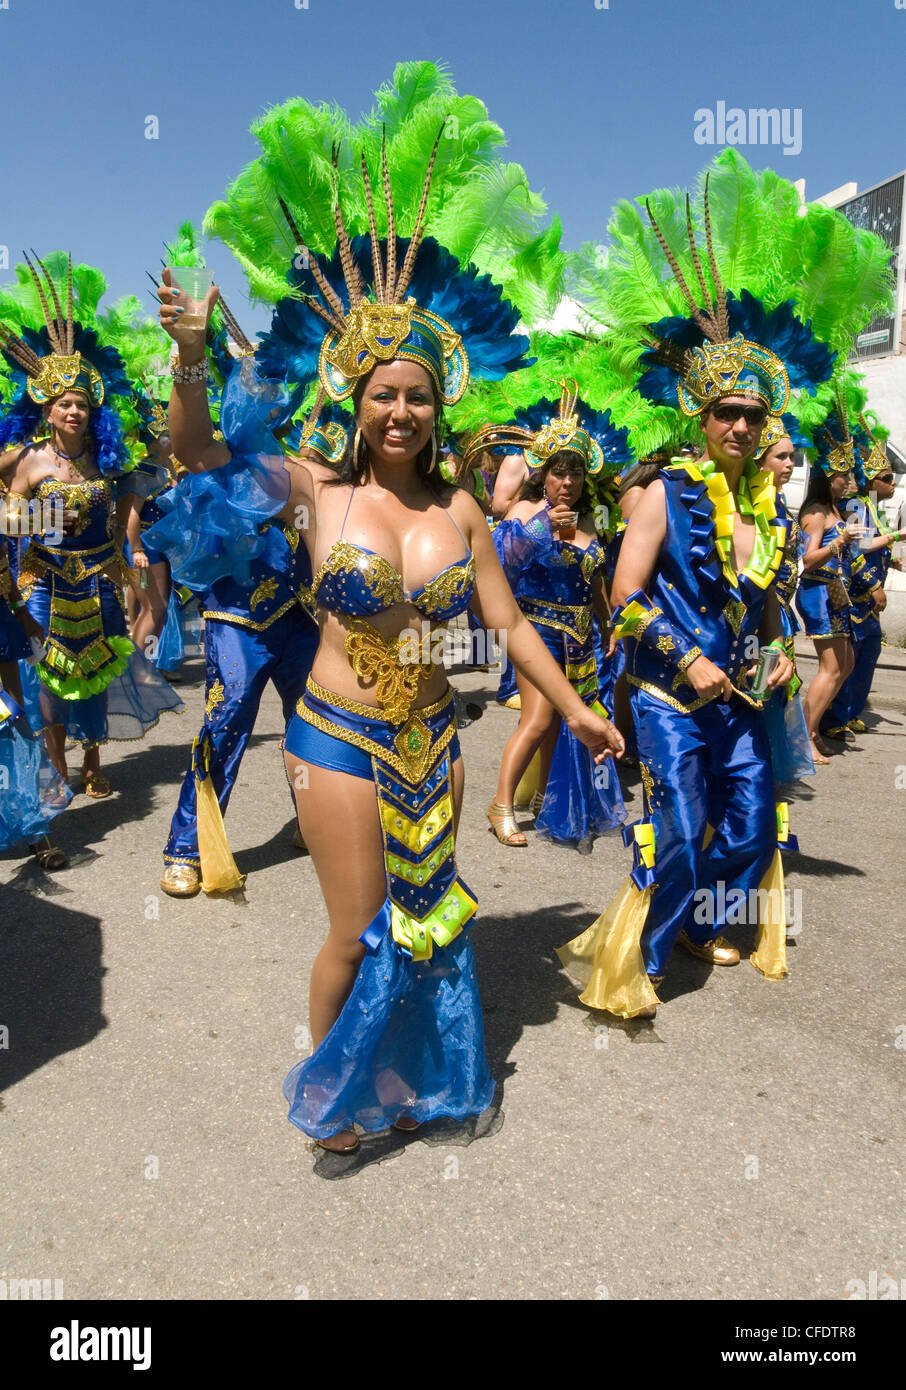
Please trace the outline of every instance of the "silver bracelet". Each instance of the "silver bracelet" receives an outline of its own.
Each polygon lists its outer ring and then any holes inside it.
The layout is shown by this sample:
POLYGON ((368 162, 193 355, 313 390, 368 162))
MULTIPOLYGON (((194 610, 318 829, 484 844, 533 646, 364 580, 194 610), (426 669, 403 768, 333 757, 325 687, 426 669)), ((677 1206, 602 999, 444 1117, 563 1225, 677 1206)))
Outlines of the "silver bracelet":
POLYGON ((208 373, 206 358, 201 361, 185 366, 176 361, 171 364, 170 371, 174 384, 190 384, 206 382, 208 373))

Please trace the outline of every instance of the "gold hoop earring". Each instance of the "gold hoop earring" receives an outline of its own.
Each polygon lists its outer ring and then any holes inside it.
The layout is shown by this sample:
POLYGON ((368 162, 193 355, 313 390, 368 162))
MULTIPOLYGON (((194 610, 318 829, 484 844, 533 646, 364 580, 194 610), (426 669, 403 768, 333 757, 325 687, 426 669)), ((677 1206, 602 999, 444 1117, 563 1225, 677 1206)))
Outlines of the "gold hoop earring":
POLYGON ((361 457, 362 431, 358 426, 355 432, 354 439, 353 460, 354 468, 358 471, 363 467, 361 457))

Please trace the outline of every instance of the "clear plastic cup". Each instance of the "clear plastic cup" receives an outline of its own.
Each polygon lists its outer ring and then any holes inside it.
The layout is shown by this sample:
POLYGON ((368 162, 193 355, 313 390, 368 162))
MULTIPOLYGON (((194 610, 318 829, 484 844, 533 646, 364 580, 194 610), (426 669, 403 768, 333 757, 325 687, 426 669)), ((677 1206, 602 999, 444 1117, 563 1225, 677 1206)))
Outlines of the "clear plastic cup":
POLYGON ((185 294, 189 301, 181 318, 182 325, 191 328, 206 328, 205 299, 213 284, 213 275, 211 271, 198 267, 168 266, 171 287, 175 287, 185 294))
POLYGON ((558 528, 558 538, 564 541, 570 541, 575 540, 578 521, 578 513, 573 511, 570 515, 571 519, 569 523, 558 528))

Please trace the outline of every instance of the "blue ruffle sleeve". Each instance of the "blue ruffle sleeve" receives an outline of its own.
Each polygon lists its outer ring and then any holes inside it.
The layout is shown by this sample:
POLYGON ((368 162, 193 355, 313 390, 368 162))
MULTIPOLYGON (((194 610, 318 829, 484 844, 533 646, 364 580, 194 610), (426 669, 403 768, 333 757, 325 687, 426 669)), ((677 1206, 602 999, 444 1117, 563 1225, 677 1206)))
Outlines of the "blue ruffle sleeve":
POLYGON ((272 432, 284 416, 289 396, 283 384, 257 377, 252 359, 246 358, 235 368, 224 388, 219 424, 233 457, 225 467, 206 473, 186 475, 177 485, 155 499, 164 516, 144 533, 146 544, 167 554, 174 580, 199 593, 227 575, 243 586, 252 586, 251 564, 263 551, 267 540, 260 532, 261 524, 279 513, 289 499, 290 477, 272 432))
POLYGON ((527 524, 515 519, 501 521, 493 530, 493 541, 500 561, 511 587, 518 597, 520 581, 534 565, 557 565, 561 562, 548 513, 544 511, 534 516, 527 524))

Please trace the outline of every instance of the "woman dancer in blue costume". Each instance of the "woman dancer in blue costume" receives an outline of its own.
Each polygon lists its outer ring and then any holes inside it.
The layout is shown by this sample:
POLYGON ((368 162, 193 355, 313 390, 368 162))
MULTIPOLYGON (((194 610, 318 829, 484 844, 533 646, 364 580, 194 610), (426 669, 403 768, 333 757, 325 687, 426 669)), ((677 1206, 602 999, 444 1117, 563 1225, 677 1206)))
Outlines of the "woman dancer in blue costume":
POLYGON ((104 396, 132 394, 119 355, 74 320, 70 264, 65 314, 54 280, 39 260, 43 280, 28 262, 45 316, 45 328, 37 332, 23 328, 21 337, 0 327, 3 350, 21 387, 0 428, 0 441, 32 439, 42 423, 49 436, 21 447, 6 461, 12 472, 7 503, 11 525, 33 536, 19 568, 18 581, 30 611, 45 633, 46 645, 36 670, 40 680, 40 714, 50 759, 64 780, 67 775, 65 749, 67 737, 80 741, 85 749, 80 784, 86 794, 97 799, 110 795, 110 784, 100 770, 99 744, 107 740, 141 738, 164 710, 181 710, 183 704, 127 637, 119 587, 129 579, 115 525, 116 481, 127 458, 120 425, 104 396), (62 535, 43 525, 50 513, 63 518, 62 535))
POLYGON ((11 848, 24 839, 43 869, 56 870, 67 867, 68 860, 64 852, 48 840, 47 829, 50 821, 66 807, 72 795, 48 761, 41 738, 33 733, 24 715, 18 661, 32 657, 31 638, 43 643, 43 631, 30 614, 11 575, 5 540, 0 536, 0 787, 0 851, 11 848))
POLYGON ((853 443, 843 406, 815 431, 815 444, 819 451, 817 463, 812 467, 808 489, 799 512, 799 520, 806 542, 796 603, 807 636, 813 640, 818 657, 818 669, 809 686, 805 701, 805 715, 815 765, 828 765, 828 750, 818 731, 823 714, 854 666, 849 614, 850 598, 849 593, 855 549, 865 529, 857 520, 845 520, 840 506, 855 489, 853 443))
MULTIPOLYGON (((295 263, 288 277, 298 297, 283 300, 258 355, 258 372, 279 370, 297 382, 317 370, 323 390, 335 401, 352 398, 356 427, 339 474, 305 461, 292 468, 287 516, 305 508, 304 537, 315 573, 309 597, 318 614, 320 641, 308 687, 286 732, 286 766, 297 795, 300 826, 315 864, 329 917, 329 932, 312 971, 310 1013, 314 1054, 291 1070, 285 1084, 292 1122, 330 1150, 348 1151, 359 1145, 355 1129, 410 1128, 442 1114, 460 1118, 486 1110, 495 1090, 487 1066, 471 942, 465 929, 477 905, 456 870, 453 842, 464 782, 451 693, 431 631, 474 603, 485 626, 507 631, 510 653, 600 760, 622 747, 615 730, 582 703, 522 616, 500 569, 482 511, 464 491, 443 486, 436 469, 440 407, 459 398, 471 372, 500 375, 519 366, 526 340, 511 336, 517 316, 488 278, 461 269, 453 257, 420 233, 428 180, 411 240, 396 238, 393 208, 388 206, 389 237, 380 241, 371 216, 371 238, 348 239, 337 207, 338 250, 331 262, 312 253, 306 268, 295 263), (454 316, 459 305, 464 327, 450 324, 438 311, 454 316)), ((170 407, 174 446, 181 459, 218 463, 201 386, 176 385, 170 407)), ((160 316, 188 362, 203 351, 192 330, 179 329, 178 297, 160 316)))
POLYGON ((899 568, 899 562, 891 559, 891 546, 906 534, 890 526, 880 504, 892 498, 895 492, 893 472, 882 440, 876 438, 864 416, 860 413, 858 430, 853 431, 855 446, 855 474, 859 494, 848 501, 847 507, 865 518, 868 530, 859 542, 859 554, 853 566, 849 613, 854 655, 853 669, 828 707, 819 729, 822 736, 849 742, 858 734, 867 732, 867 726, 861 717, 870 692, 875 668, 882 646, 882 633, 879 615, 886 606, 885 582, 890 567, 899 568))
POLYGON ((766 704, 764 712, 767 725, 775 783, 780 785, 815 773, 800 695, 801 682, 796 669, 795 634, 801 630, 793 605, 799 574, 799 563, 806 544, 801 529, 787 508, 782 489, 792 476, 796 448, 807 448, 810 442, 800 431, 795 417, 789 413, 781 417, 770 416, 762 433, 759 452, 755 457, 760 469, 773 477, 776 491, 777 515, 786 528, 786 539, 775 588, 780 604, 784 651, 794 667, 794 677, 784 689, 775 690, 766 704))
MULTIPOLYGON (((522 443, 526 463, 532 471, 519 500, 494 530, 494 545, 519 606, 581 699, 602 714, 608 713, 600 704, 592 631, 593 611, 607 624, 610 616, 602 584, 604 552, 596 534, 586 476, 600 473, 606 460, 614 467, 629 459, 626 431, 613 430, 609 417, 579 407, 575 392, 565 385, 559 408, 549 401, 538 403, 535 430, 517 427, 507 430, 507 443, 522 443)), ((487 813, 493 831, 502 844, 522 847, 528 842, 515 821, 513 805, 516 788, 536 751, 540 750, 539 791, 536 795, 536 829, 547 838, 576 845, 580 853, 591 853, 594 836, 622 824, 625 814, 619 782, 611 767, 605 781, 562 723, 558 711, 530 681, 517 675, 521 706, 519 724, 504 748, 495 798, 487 813)))

